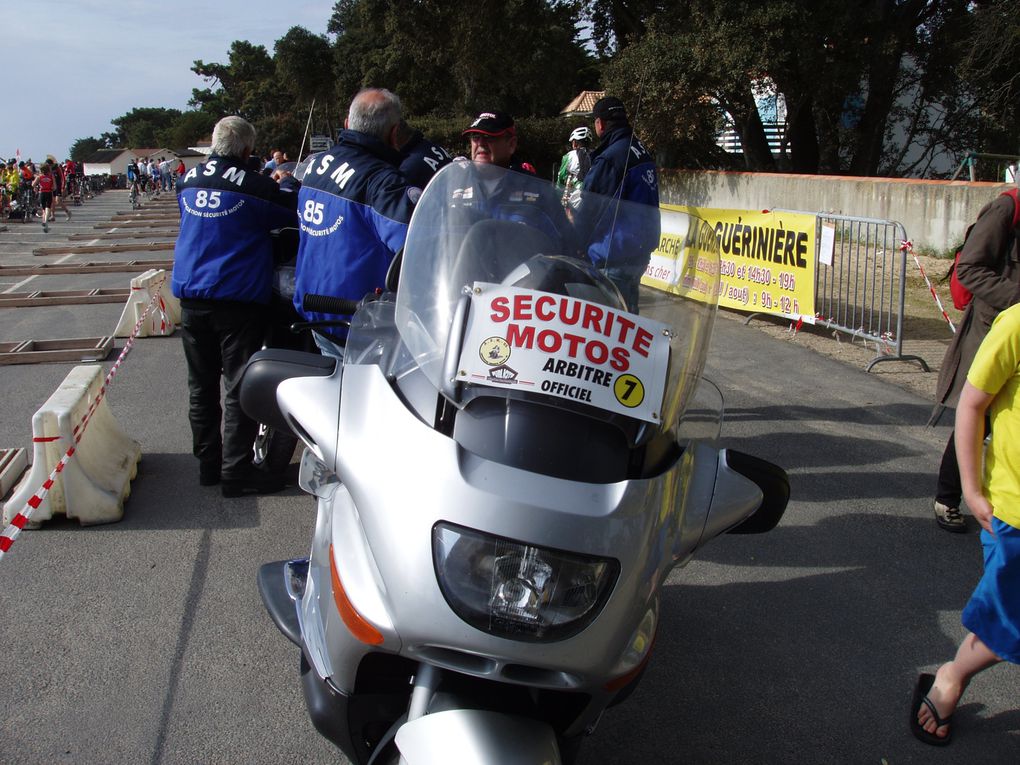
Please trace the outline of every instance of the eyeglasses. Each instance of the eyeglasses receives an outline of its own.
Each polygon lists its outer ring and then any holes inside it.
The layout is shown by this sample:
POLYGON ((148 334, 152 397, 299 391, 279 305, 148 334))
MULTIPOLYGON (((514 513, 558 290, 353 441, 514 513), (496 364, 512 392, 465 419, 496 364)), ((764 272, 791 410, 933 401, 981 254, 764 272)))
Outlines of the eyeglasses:
POLYGON ((470 133, 469 138, 472 143, 483 143, 481 142, 492 143, 508 139, 512 135, 509 131, 505 131, 496 135, 491 135, 479 133, 470 133))

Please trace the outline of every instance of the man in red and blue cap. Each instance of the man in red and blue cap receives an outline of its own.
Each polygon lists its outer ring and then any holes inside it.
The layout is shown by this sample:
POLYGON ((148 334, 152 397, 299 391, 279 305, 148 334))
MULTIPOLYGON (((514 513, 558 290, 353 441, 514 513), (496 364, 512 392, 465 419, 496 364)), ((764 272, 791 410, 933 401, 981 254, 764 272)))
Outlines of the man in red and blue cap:
POLYGON ((534 168, 528 163, 516 163, 512 161, 517 148, 517 136, 515 122, 510 114, 498 111, 487 111, 479 114, 471 124, 462 134, 470 139, 470 157, 474 162, 487 163, 506 168, 534 173, 534 168))
POLYGON ((514 162, 514 156, 517 146, 517 134, 513 116, 499 111, 482 111, 462 133, 470 139, 470 157, 475 166, 466 165, 461 188, 457 189, 456 207, 463 210, 476 209, 485 217, 526 223, 548 235, 559 253, 573 255, 576 251, 572 229, 554 188, 536 177, 533 168, 526 163, 514 162), (503 172, 500 167, 512 172, 503 172))

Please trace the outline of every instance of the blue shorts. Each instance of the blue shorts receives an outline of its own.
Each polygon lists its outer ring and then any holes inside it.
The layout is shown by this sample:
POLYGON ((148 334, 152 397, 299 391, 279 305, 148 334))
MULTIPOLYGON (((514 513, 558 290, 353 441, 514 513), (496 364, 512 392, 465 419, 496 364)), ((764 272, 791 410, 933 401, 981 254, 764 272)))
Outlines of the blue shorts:
POLYGON ((963 625, 977 636, 994 653, 1003 660, 1020 664, 1020 530, 993 517, 992 522, 994 536, 983 530, 980 535, 984 554, 984 572, 962 615, 963 625))

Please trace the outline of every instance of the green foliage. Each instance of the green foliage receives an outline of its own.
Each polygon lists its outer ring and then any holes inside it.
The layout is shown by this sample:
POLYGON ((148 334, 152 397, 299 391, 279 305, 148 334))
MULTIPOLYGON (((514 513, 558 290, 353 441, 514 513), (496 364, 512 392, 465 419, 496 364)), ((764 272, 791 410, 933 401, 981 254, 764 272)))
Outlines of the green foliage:
MULTIPOLYGON (((585 125, 592 127, 591 123, 576 118, 568 119, 557 117, 524 117, 515 119, 518 137, 518 147, 515 157, 517 161, 528 162, 535 166, 538 176, 553 180, 563 154, 569 150, 567 139, 573 129, 585 125)), ((468 156, 470 152, 469 142, 461 133, 474 119, 473 115, 456 117, 428 116, 411 120, 412 126, 422 132, 426 138, 444 147, 454 156, 468 156)))
POLYGON ((303 27, 294 26, 274 44, 274 57, 277 79, 304 104, 310 103, 313 99, 325 101, 332 95, 332 71, 333 55, 329 41, 325 36, 315 35, 303 27))
POLYGON ((192 69, 214 87, 202 90, 194 89, 191 104, 213 124, 222 117, 232 113, 242 116, 254 125, 257 136, 257 151, 264 153, 279 147, 293 156, 297 154, 304 130, 303 109, 298 104, 327 93, 330 55, 327 40, 300 27, 292 27, 274 46, 275 56, 270 56, 266 48, 246 41, 234 41, 229 49, 227 64, 196 61, 192 69))
POLYGON ((610 55, 644 35, 648 18, 668 4, 657 0, 585 0, 582 4, 587 18, 591 25, 591 34, 594 44, 603 55, 610 55))
POLYGON ((280 147, 295 157, 301 143, 310 104, 315 103, 312 132, 335 135, 354 93, 366 86, 388 87, 400 96, 408 119, 457 153, 465 151, 460 132, 470 116, 486 108, 510 111, 521 126, 519 154, 547 176, 566 150, 564 122, 554 117, 581 89, 604 89, 626 101, 636 128, 663 167, 731 168, 735 159, 714 144, 720 130, 731 124, 741 136, 744 152, 735 158, 750 170, 859 174, 924 174, 934 157, 970 152, 1013 154, 1020 143, 1020 19, 1010 0, 770 0, 677 0, 475 0, 470 4, 423 0, 340 0, 333 5, 327 37, 293 26, 269 50, 246 41, 231 42, 224 63, 195 61, 192 69, 204 82, 192 91, 191 110, 135 109, 113 121, 114 131, 87 140, 110 146, 186 146, 209 134, 216 119, 239 113, 255 125, 261 152, 280 147), (786 155, 776 160, 767 142, 759 106, 763 89, 780 95, 787 109, 786 155))
POLYGON ((156 145, 173 149, 178 149, 196 145, 200 141, 209 137, 216 122, 216 117, 207 112, 193 110, 182 113, 177 121, 172 125, 157 133, 156 145))
POLYGON ((954 260, 956 252, 962 244, 944 249, 940 249, 927 245, 923 245, 914 248, 915 253, 920 256, 933 258, 941 260, 954 260))
POLYGON ((337 96, 346 104, 358 89, 368 86, 386 87, 399 94, 409 114, 461 114, 496 108, 520 115, 553 115, 583 87, 595 85, 597 78, 594 63, 578 40, 579 9, 575 4, 534 0, 477 0, 470 4, 441 3, 436 0, 342 0, 335 5, 329 28, 336 35, 337 96))
POLYGON ((1016 4, 1007 0, 993 0, 976 3, 969 28, 970 33, 965 39, 961 69, 963 81, 974 94, 980 107, 979 118, 976 122, 978 135, 969 148, 989 153, 1016 154, 1020 149, 1020 41, 1020 18, 1016 12, 1016 4))
POLYGON ((182 113, 177 109, 154 108, 135 108, 131 112, 111 120, 111 124, 116 127, 116 145, 127 147, 142 147, 153 148, 161 146, 161 138, 165 130, 171 129, 181 118, 182 113))
POLYGON ((247 41, 234 41, 228 51, 228 64, 202 62, 196 59, 192 68, 195 73, 217 88, 215 89, 193 90, 191 105, 218 115, 235 114, 253 122, 265 113, 265 107, 262 97, 274 89, 276 68, 264 45, 254 45, 247 41))
POLYGON ((77 162, 82 161, 95 152, 101 149, 110 148, 103 140, 92 137, 77 139, 72 145, 69 152, 70 158, 77 162))
MULTIPOLYGON (((930 156, 949 141, 936 117, 961 100, 953 65, 959 61, 960 48, 945 43, 961 31, 961 24, 972 4, 965 0, 883 0, 851 4, 838 0, 778 0, 765 4, 742 0, 706 0, 668 4, 591 0, 588 12, 602 14, 602 29, 618 27, 614 14, 639 13, 639 18, 620 21, 632 31, 604 71, 607 89, 642 101, 645 132, 662 155, 675 157, 688 166, 709 166, 718 161, 707 142, 713 134, 712 111, 724 110, 741 136, 748 169, 871 175, 900 168, 906 152, 888 152, 886 144, 895 126, 930 156), (768 147, 756 102, 755 86, 769 87, 783 96, 787 111, 790 164, 776 168, 768 147)), ((966 125, 966 101, 958 125, 966 125)))

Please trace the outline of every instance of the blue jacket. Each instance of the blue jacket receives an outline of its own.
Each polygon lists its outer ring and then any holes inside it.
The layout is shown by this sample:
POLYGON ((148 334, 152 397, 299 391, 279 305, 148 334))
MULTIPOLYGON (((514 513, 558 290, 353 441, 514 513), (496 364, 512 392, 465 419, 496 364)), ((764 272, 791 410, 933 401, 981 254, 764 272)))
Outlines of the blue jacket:
POLYGON ((511 165, 510 172, 501 173, 498 184, 491 189, 484 179, 485 165, 477 166, 471 162, 463 162, 461 166, 462 176, 457 182, 449 208, 457 212, 460 225, 468 225, 484 218, 524 223, 544 233, 552 242, 557 254, 574 256, 577 251, 573 228, 568 221, 558 193, 554 188, 531 173, 511 165))
POLYGON ((180 229, 176 244, 172 283, 173 294, 179 298, 234 301, 264 304, 270 302, 273 262, 272 229, 297 226, 293 197, 282 194, 274 181, 248 169, 245 160, 214 155, 178 180, 177 194, 181 217, 180 229))
POLYGON ((450 154, 443 148, 425 139, 420 131, 415 131, 414 135, 409 142, 402 147, 399 169, 411 185, 424 189, 428 182, 437 171, 452 161, 450 154))
POLYGON ((415 197, 397 168, 401 156, 397 152, 371 136, 346 129, 341 132, 338 144, 320 155, 307 170, 298 193, 298 212, 300 219, 300 240, 296 266, 295 307, 309 320, 337 319, 335 315, 303 312, 302 307, 303 295, 310 293, 359 300, 384 284, 387 270, 395 254, 403 247, 415 197))
POLYGON ((612 198, 637 203, 648 208, 602 204, 593 204, 594 200, 585 198, 575 214, 575 223, 580 241, 585 244, 589 259, 598 267, 644 268, 649 261, 651 252, 658 246, 660 233, 658 183, 654 160, 629 127, 621 127, 604 134, 600 144, 591 154, 591 166, 583 181, 583 189, 612 198))

